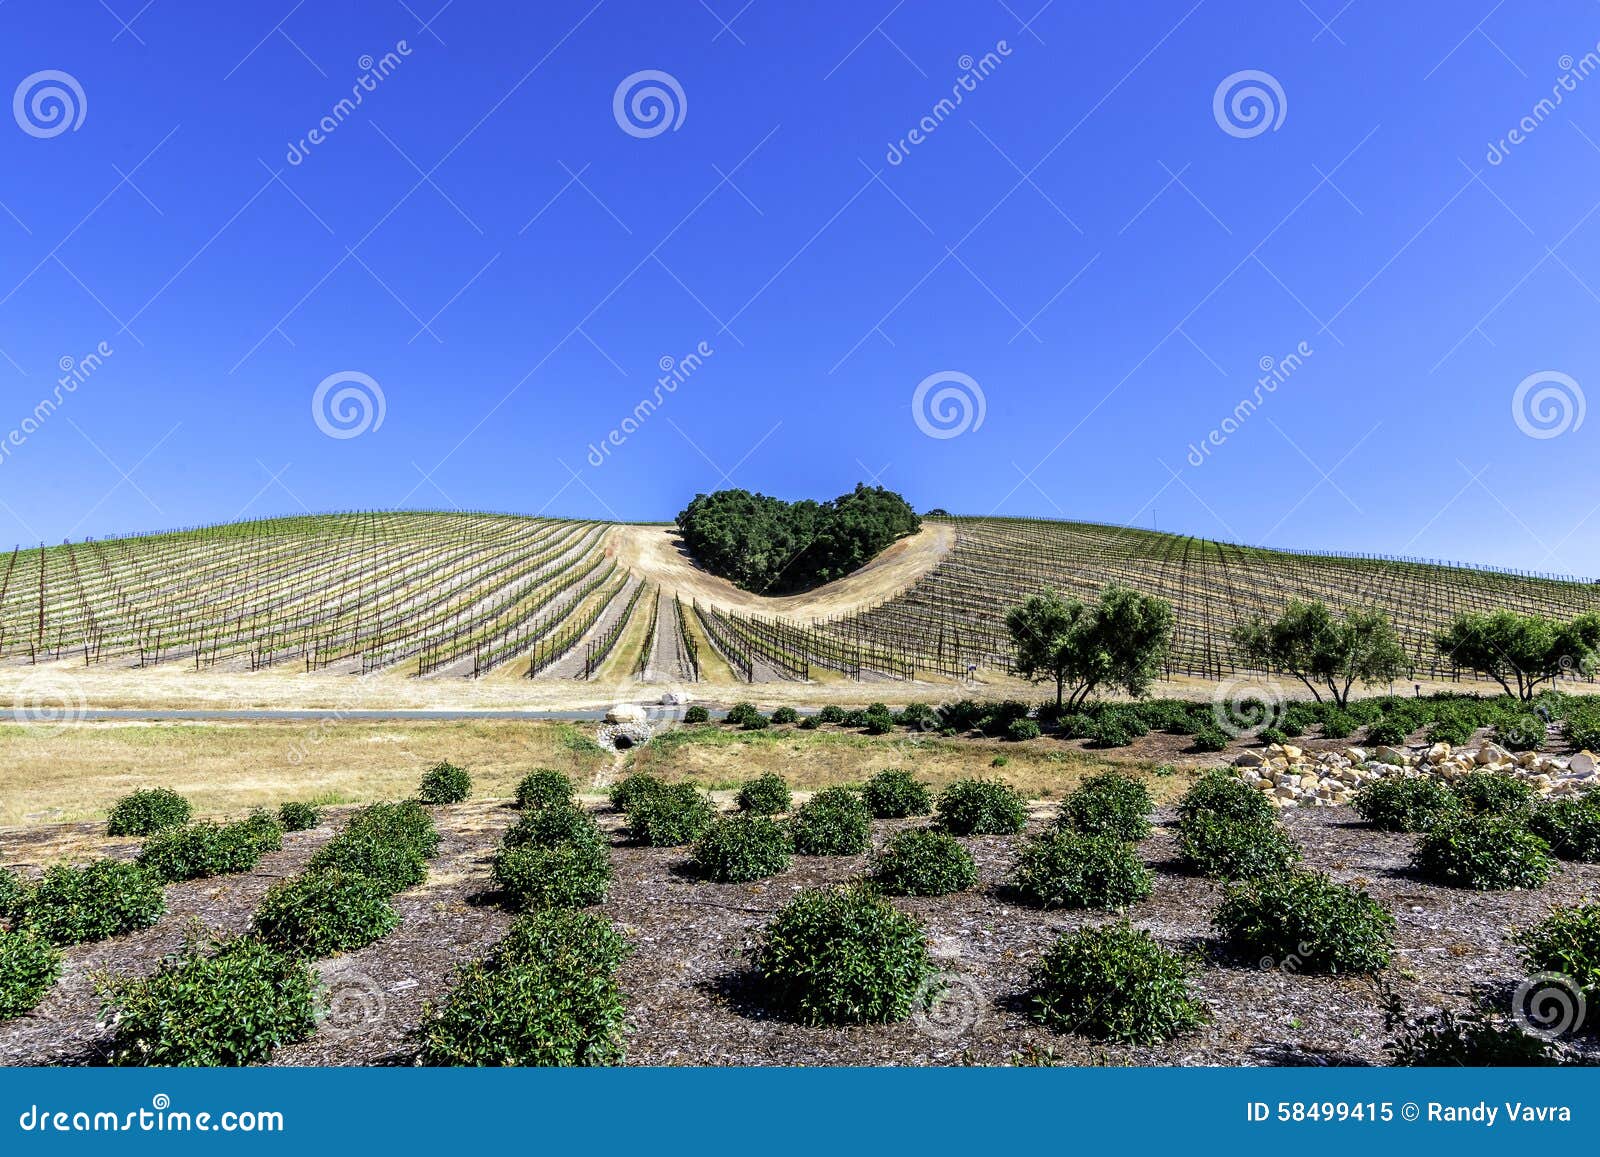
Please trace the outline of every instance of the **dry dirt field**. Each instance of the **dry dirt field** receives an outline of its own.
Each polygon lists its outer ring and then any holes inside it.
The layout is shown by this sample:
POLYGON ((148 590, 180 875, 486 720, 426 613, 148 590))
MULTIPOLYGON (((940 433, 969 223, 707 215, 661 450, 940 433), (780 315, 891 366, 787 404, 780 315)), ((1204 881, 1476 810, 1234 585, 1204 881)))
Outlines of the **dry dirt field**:
MULTIPOLYGON (((628 1061, 648 1065, 719 1064, 1347 1064, 1382 1063, 1385 1034, 1379 987, 1372 980, 1308 977, 1219 956, 1208 926, 1219 888, 1178 868, 1167 807, 1140 851, 1157 876, 1156 891, 1129 914, 1166 945, 1195 955, 1197 986, 1213 1017, 1203 1030, 1154 1049, 1106 1045, 1040 1028, 1024 1015, 1028 966, 1061 932, 1109 918, 1106 914, 1043 913, 1011 903, 1002 888, 1019 836, 964 839, 978 861, 982 882, 970 892, 945 898, 894 900, 923 924, 948 988, 932 1013, 895 1026, 807 1028, 767 1016, 747 979, 746 953, 756 932, 799 887, 848 879, 864 870, 865 857, 803 858, 777 878, 750 885, 706 884, 686 872, 687 850, 627 847, 616 815, 601 811, 618 877, 601 912, 627 934, 635 950, 618 975, 629 1006, 628 1061)), ((408 1064, 415 1053, 408 1040, 426 1001, 443 997, 456 963, 484 954, 512 919, 489 893, 489 861, 500 834, 517 814, 499 801, 478 801, 435 810, 445 839, 426 884, 396 898, 403 922, 393 935, 320 967, 331 998, 329 1015, 313 1039, 278 1052, 278 1064, 408 1064)), ((1435 887, 1407 874, 1411 836, 1372 832, 1344 809, 1307 809, 1285 815, 1311 866, 1367 886, 1398 918, 1398 952, 1385 980, 1411 1007, 1464 1007, 1484 995, 1504 998, 1522 977, 1509 934, 1539 919, 1551 904, 1600 892, 1600 866, 1567 865, 1539 892, 1475 893, 1435 887)), ((168 912, 156 926, 126 937, 69 949, 67 973, 34 1013, 0 1026, 0 1063, 93 1064, 104 1029, 98 1025, 92 978, 97 971, 148 972, 195 927, 241 931, 267 887, 298 870, 349 812, 339 808, 321 829, 291 835, 251 873, 168 886, 168 912)), ((96 824, 7 831, 3 859, 28 870, 72 848, 131 857, 136 841, 106 839, 96 824)), ((876 822, 875 843, 907 822, 876 822)), ((1592 1037, 1583 1045, 1593 1058, 1600 1048, 1592 1037)), ((1050 809, 1035 808, 1035 828, 1050 809)))

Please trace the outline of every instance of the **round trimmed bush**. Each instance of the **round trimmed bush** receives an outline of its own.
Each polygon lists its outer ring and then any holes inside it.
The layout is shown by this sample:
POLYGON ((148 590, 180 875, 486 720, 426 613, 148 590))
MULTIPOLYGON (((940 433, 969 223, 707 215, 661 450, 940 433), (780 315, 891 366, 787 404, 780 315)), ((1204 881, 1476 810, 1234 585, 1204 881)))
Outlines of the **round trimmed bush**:
POLYGON ((1214 722, 1209 721, 1199 725, 1192 735, 1191 750, 1198 753, 1215 753, 1225 751, 1231 737, 1214 722))
POLYGON ((1366 731, 1365 740, 1370 745, 1398 746, 1404 744, 1412 731, 1411 720, 1385 716, 1369 726, 1366 731))
POLYGON ((1288 833, 1274 818, 1234 818, 1217 812, 1203 811, 1184 816, 1178 825, 1178 844, 1183 860, 1191 870, 1211 878, 1230 880, 1246 879, 1283 871, 1300 858, 1301 853, 1288 833))
POLYGON ((821 724, 840 724, 844 722, 846 713, 842 708, 836 705, 826 705, 815 716, 821 724))
POLYGON ((187 800, 170 788, 156 788, 136 791, 118 800, 109 813, 107 824, 107 834, 113 836, 146 836, 188 823, 191 815, 191 808, 187 800))
POLYGON ((1095 720, 1087 714, 1074 712, 1061 714, 1057 720, 1057 732, 1063 739, 1087 739, 1095 727, 1095 720))
POLYGON ((418 800, 368 805, 353 816, 342 834, 353 837, 369 837, 416 851, 423 859, 430 859, 436 852, 441 839, 430 813, 418 800))
POLYGON ((229 826, 245 839, 252 843, 261 854, 282 850, 284 829, 277 819, 258 809, 252 812, 247 818, 229 826))
POLYGON ((573 802, 574 788, 570 779, 563 773, 554 769, 543 768, 535 770, 520 780, 515 790, 515 806, 525 810, 564 805, 569 805, 573 802))
POLYGON ((524 914, 518 917, 490 956, 489 963, 496 968, 539 961, 553 963, 562 961, 580 963, 602 973, 613 972, 632 952, 628 941, 603 916, 568 908, 552 908, 524 914))
POLYGON ((330 867, 287 880, 269 889, 257 909, 251 928, 256 936, 279 951, 300 957, 318 958, 358 949, 391 933, 400 921, 383 886, 367 877, 330 867))
POLYGON ((903 769, 891 768, 877 773, 868 780, 861 793, 862 800, 873 816, 884 819, 901 818, 929 814, 932 810, 932 797, 927 786, 916 780, 912 773, 903 769))
POLYGON ((111 1064, 138 1066, 236 1066, 268 1062, 277 1047, 306 1039, 315 1031, 315 978, 304 963, 253 938, 241 937, 220 943, 209 953, 193 943, 148 977, 121 977, 107 983, 103 995, 106 1010, 115 1016, 107 1058, 111 1064))
POLYGON ((314 829, 321 824, 321 814, 318 808, 308 803, 298 802, 285 802, 279 809, 279 822, 285 832, 296 832, 314 829))
POLYGON ((935 810, 938 824, 953 834, 961 836, 1014 834, 1022 830, 1027 820, 1026 800, 1016 791, 998 780, 966 779, 953 782, 940 793, 935 810))
POLYGON ((1462 804, 1475 815, 1498 815, 1525 819, 1532 804, 1535 794, 1532 788, 1514 776, 1504 773, 1480 770, 1471 772, 1453 781, 1451 787, 1462 804))
POLYGON ((1041 730, 1037 722, 1025 718, 1011 721, 1007 726, 1006 733, 1006 739, 1010 741, 1021 742, 1037 739, 1041 736, 1041 730))
POLYGON ((1086 835, 1104 835, 1130 842, 1140 841, 1149 835, 1151 828, 1149 817, 1153 805, 1144 783, 1117 772, 1107 772, 1087 778, 1081 786, 1064 800, 1058 820, 1058 826, 1086 835))
POLYGON ((1342 739, 1351 736, 1358 725, 1357 720, 1347 711, 1335 708, 1329 708, 1322 713, 1321 736, 1326 739, 1342 739))
POLYGON ((1515 939, 1523 950, 1524 961, 1530 973, 1551 973, 1569 977, 1582 990, 1585 1000, 1591 1004, 1600 1000, 1600 902, 1589 902, 1557 907, 1544 921, 1519 933, 1515 939))
POLYGON ((31 931, 21 930, 8 931, 0 930, 0 1022, 23 1015, 33 1010, 60 976, 62 959, 60 951, 47 940, 31 931))
POLYGON ((1464 746, 1471 741, 1476 729, 1470 720, 1459 717, 1450 717, 1437 720, 1427 730, 1427 739, 1430 744, 1446 743, 1454 747, 1464 746))
POLYGON ((625 777, 612 787, 610 793, 611 804, 615 810, 626 813, 630 810, 636 800, 657 792, 666 786, 659 778, 646 772, 635 772, 625 777))
POLYGON ((907 1017, 932 971, 922 930, 915 921, 868 888, 858 885, 802 891, 780 911, 762 932, 753 963, 766 1002, 773 1011, 808 1025, 898 1022, 907 1017))
POLYGON ((608 850, 604 846, 587 843, 564 843, 550 847, 529 846, 504 848, 495 857, 492 873, 495 884, 520 907, 531 909, 585 907, 603 902, 613 879, 613 868, 608 850))
POLYGON ((1126 747, 1133 742, 1134 736, 1127 725, 1127 719, 1120 714, 1104 713, 1094 720, 1089 731, 1088 737, 1092 746, 1104 749, 1126 747))
POLYGON ((789 787, 781 775, 774 773, 766 773, 743 784, 735 799, 740 810, 761 815, 772 815, 788 812, 792 799, 789 787))
POLYGON ((1553 853, 1561 859, 1589 863, 1600 862, 1600 796, 1592 792, 1583 797, 1547 800, 1535 806, 1529 822, 1530 830, 1548 842, 1553 853))
POLYGON ((709 722, 710 716, 708 710, 702 705, 692 705, 685 710, 683 722, 692 725, 703 724, 709 722))
POLYGON ((1045 909, 1064 908, 1124 908, 1147 897, 1152 889, 1152 878, 1133 846, 1113 836, 1088 836, 1057 828, 1030 841, 1019 851, 1011 882, 1018 896, 1026 902, 1045 909))
POLYGON ((748 702, 739 702, 732 706, 725 715, 723 721, 727 723, 741 726, 759 719, 764 719, 755 704, 748 702))
POLYGON ((1213 919, 1228 948, 1238 956, 1268 967, 1276 966, 1309 973, 1376 973, 1388 965, 1396 923, 1390 912, 1361 889, 1340 884, 1320 873, 1306 870, 1292 870, 1228 886, 1213 919))
POLYGON ((1440 820, 1461 810, 1461 800, 1443 782, 1430 776, 1390 776, 1367 783, 1354 796, 1353 805, 1361 816, 1380 830, 1395 832, 1417 832, 1426 830, 1440 820))
POLYGON ((1600 746, 1600 710, 1587 709, 1572 713, 1563 723, 1563 737, 1574 751, 1591 750, 1600 746))
POLYGON ((775 875, 789 867, 793 839, 785 827, 765 815, 748 813, 717 819, 693 846, 692 865, 703 877, 716 882, 746 883, 775 875))
POLYGON ((894 834, 872 860, 872 878, 878 889, 889 895, 938 896, 964 891, 978 883, 978 872, 971 853, 953 837, 942 831, 930 828, 903 830, 894 834))
POLYGON ((1396 1038, 1384 1046, 1393 1066, 1456 1069, 1466 1067, 1526 1068, 1530 1067, 1556 1067, 1570 1063, 1556 1041, 1532 1033, 1485 1008, 1459 1010, 1439 1009, 1419 1018, 1406 1017, 1404 1007, 1395 1000, 1388 1009, 1386 1019, 1396 1038))
POLYGON ((716 810, 708 796, 689 783, 678 783, 633 797, 627 814, 631 837, 637 843, 655 847, 676 847, 692 843, 701 836, 716 818, 716 810))
POLYGON ((1276 744, 1281 745, 1287 742, 1289 737, 1282 728, 1274 727, 1267 727, 1259 731, 1256 737, 1263 746, 1276 744))
POLYGON ((414 847, 388 842, 368 834, 347 832, 329 841, 313 856, 308 865, 308 871, 316 872, 328 869, 338 869, 368 877, 390 896, 420 885, 428 877, 425 857, 414 847))
POLYGON ((16 918, 21 916, 31 894, 31 887, 15 873, 9 869, 0 866, 0 920, 16 918))
POLYGON ((196 823, 158 833, 147 840, 137 856, 137 863, 159 880, 172 882, 238 873, 254 867, 263 852, 248 830, 239 825, 222 825, 206 821, 196 823))
POLYGON ((1032 969, 1031 1011, 1036 1020, 1059 1031, 1078 1033, 1097 1039, 1136 1045, 1153 1045, 1199 1028, 1207 1018, 1206 1008, 1190 989, 1192 967, 1184 958, 1160 946, 1148 932, 1118 923, 1061 936, 1032 969))
POLYGON ((548 848, 570 843, 604 846, 607 841, 594 818, 586 810, 569 803, 564 805, 553 805, 526 812, 504 835, 502 842, 507 848, 534 847, 548 848))
POLYGON ((466 770, 447 761, 443 761, 430 768, 424 775, 418 788, 418 801, 428 805, 445 805, 463 802, 469 797, 471 789, 471 776, 466 770))
POLYGON ((160 881, 137 865, 103 858, 82 866, 58 865, 48 868, 28 899, 23 924, 54 944, 65 945, 102 940, 155 924, 166 909, 160 881))
POLYGON ((857 794, 846 789, 836 787, 818 793, 797 811, 791 823, 796 853, 806 856, 841 856, 863 854, 869 849, 871 832, 870 817, 865 805, 857 794))
POLYGON ((1495 737, 1497 742, 1514 752, 1536 751, 1544 744, 1546 737, 1546 728, 1542 719, 1533 714, 1521 714, 1504 719, 1495 726, 1495 737))
POLYGON ((770 718, 773 724, 795 724, 799 718, 798 713, 792 706, 782 706, 773 711, 770 718))
POLYGON ((553 959, 533 958, 497 963, 476 961, 458 970, 453 988, 441 1006, 428 1005, 417 1033, 421 1046, 419 1062, 432 1066, 595 1066, 620 1064, 624 1058, 625 1004, 611 971, 565 953, 553 959))
POLYGON ((1270 820, 1274 818, 1274 809, 1261 792, 1247 784, 1227 769, 1213 769, 1200 776, 1179 803, 1180 818, 1185 819, 1203 812, 1225 819, 1248 820, 1270 820))
POLYGON ((1483 891, 1540 887, 1547 881, 1556 864, 1545 841, 1530 831, 1522 819, 1493 814, 1454 816, 1441 821, 1425 835, 1414 854, 1413 865, 1423 877, 1446 885, 1483 891))

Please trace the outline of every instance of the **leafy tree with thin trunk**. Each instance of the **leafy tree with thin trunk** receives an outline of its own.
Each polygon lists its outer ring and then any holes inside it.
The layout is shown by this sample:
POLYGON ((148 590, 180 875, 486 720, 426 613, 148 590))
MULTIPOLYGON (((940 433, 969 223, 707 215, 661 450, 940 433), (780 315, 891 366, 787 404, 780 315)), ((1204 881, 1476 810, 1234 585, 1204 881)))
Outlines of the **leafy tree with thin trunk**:
POLYGON ((1488 675, 1524 702, 1532 701, 1538 687, 1564 673, 1588 677, 1596 672, 1600 638, 1600 614, 1591 612, 1564 623, 1546 616, 1504 610, 1486 613, 1463 613, 1434 638, 1440 655, 1460 666, 1488 675))
POLYGON ((1017 649, 1015 671, 1037 682, 1055 682, 1057 707, 1077 707, 1099 689, 1117 687, 1136 697, 1146 695, 1169 650, 1173 626, 1173 610, 1166 601, 1114 584, 1105 588, 1096 603, 1064 598, 1049 588, 1009 611, 1006 623, 1017 649))
POLYGON ((1340 709, 1347 706, 1353 684, 1375 685, 1391 682, 1408 670, 1407 655, 1389 619, 1381 611, 1355 608, 1335 614, 1323 602, 1291 600, 1277 618, 1260 613, 1239 623, 1232 632, 1235 649, 1242 662, 1262 669, 1287 671, 1304 683, 1320 703, 1325 693, 1340 709))

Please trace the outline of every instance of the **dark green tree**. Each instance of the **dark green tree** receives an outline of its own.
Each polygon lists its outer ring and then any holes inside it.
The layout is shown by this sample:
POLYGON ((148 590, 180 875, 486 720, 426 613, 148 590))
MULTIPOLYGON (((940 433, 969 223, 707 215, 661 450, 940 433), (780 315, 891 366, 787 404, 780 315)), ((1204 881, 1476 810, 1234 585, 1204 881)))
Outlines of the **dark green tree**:
POLYGON ((1407 656, 1387 615, 1377 610, 1352 609, 1336 614, 1320 601, 1291 600, 1278 617, 1258 614, 1236 625, 1232 638, 1240 660, 1260 668, 1284 670, 1302 681, 1320 703, 1324 691, 1341 708, 1347 706, 1352 686, 1358 682, 1369 685, 1391 682, 1407 670, 1407 656))
POLYGON ((1565 623, 1545 616, 1504 610, 1486 613, 1463 613, 1434 638, 1438 651, 1458 665, 1489 675, 1507 691, 1525 702, 1531 701, 1538 687, 1564 673, 1585 676, 1595 674, 1600 643, 1600 614, 1590 612, 1565 623))
POLYGON ((1115 584, 1104 588, 1097 603, 1065 598, 1049 588, 1008 612, 1006 623, 1017 649, 1015 670, 1035 681, 1055 683, 1057 708, 1078 706, 1101 688, 1119 687, 1136 698, 1145 695, 1164 661, 1170 645, 1174 618, 1171 606, 1163 600, 1115 584))

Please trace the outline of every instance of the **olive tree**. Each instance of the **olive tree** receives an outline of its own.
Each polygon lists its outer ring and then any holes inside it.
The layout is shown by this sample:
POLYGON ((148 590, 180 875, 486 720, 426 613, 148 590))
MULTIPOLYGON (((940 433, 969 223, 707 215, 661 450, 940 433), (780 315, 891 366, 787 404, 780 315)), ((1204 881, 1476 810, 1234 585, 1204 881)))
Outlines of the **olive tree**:
POLYGON ((1323 602, 1291 600, 1277 618, 1260 613, 1237 624, 1233 632, 1234 649, 1243 662, 1263 669, 1284 671, 1301 680, 1320 703, 1325 693, 1340 709, 1347 706, 1352 686, 1358 682, 1367 685, 1388 683, 1407 671, 1407 656, 1391 623, 1380 610, 1351 609, 1335 614, 1323 602))
POLYGON ((1010 610, 1005 621, 1016 647, 1015 671, 1037 682, 1055 682, 1057 707, 1076 707, 1099 689, 1117 687, 1136 697, 1146 695, 1170 648, 1174 616, 1171 606, 1163 600, 1117 585, 1106 586, 1095 603, 1065 598, 1049 588, 1010 610))
POLYGON ((1589 676, 1597 670, 1596 650, 1600 647, 1600 614, 1590 612, 1565 623, 1545 616, 1504 610, 1486 613, 1464 613, 1457 616, 1447 629, 1437 634, 1434 641, 1441 655, 1460 666, 1488 675, 1524 702, 1531 701, 1540 684, 1552 681, 1562 673, 1589 676))

